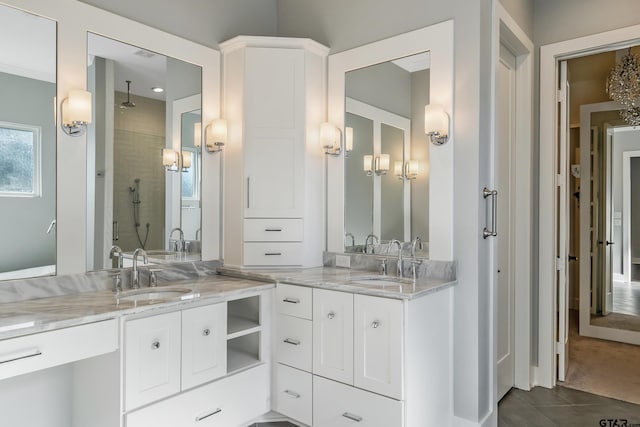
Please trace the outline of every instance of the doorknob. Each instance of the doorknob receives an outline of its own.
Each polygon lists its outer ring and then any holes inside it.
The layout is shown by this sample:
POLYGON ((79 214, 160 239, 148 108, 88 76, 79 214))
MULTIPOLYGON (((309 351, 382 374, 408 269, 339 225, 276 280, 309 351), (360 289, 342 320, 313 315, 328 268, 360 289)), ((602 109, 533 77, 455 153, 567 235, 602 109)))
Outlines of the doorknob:
POLYGON ((577 256, 569 255, 568 256, 568 260, 571 261, 578 261, 578 257, 577 256))
POLYGON ((607 246, 615 244, 615 242, 605 241, 598 241, 597 243, 601 245, 604 244, 608 245, 607 246))
POLYGON ((612 245, 615 243, 613 242, 607 241, 605 242, 607 246, 612 245))

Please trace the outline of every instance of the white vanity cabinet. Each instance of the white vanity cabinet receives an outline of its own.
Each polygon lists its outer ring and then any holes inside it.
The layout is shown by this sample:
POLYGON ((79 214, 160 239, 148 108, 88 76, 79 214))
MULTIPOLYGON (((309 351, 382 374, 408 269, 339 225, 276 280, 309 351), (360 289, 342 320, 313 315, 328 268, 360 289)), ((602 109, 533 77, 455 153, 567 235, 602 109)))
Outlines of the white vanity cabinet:
POLYGON ((322 224, 323 165, 322 150, 317 141, 320 125, 324 120, 326 101, 326 66, 327 48, 308 39, 240 36, 220 44, 223 58, 224 115, 228 123, 228 142, 225 146, 224 209, 225 226, 224 259, 227 264, 243 266, 319 266, 322 262, 323 239, 322 224))
POLYGON ((275 410, 312 427, 329 427, 357 425, 371 427, 419 427, 441 425, 451 418, 450 382, 451 376, 451 312, 452 292, 448 288, 423 297, 403 300, 283 284, 279 284, 276 292, 278 316, 277 328, 276 403, 275 410), (312 342, 311 372, 301 361, 308 362, 304 357, 291 355, 308 337, 300 326, 302 321, 311 322, 312 342), (291 338, 300 345, 288 345, 284 341, 291 338))

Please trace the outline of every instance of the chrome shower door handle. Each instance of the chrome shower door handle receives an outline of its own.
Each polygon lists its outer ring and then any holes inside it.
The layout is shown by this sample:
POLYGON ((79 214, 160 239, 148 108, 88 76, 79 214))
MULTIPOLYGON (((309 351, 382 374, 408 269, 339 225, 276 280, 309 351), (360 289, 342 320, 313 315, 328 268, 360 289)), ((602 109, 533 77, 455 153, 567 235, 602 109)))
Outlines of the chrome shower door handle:
POLYGON ((50 234, 52 230, 54 230, 56 228, 56 224, 57 222, 55 218, 51 221, 51 222, 46 232, 48 234, 50 234))
POLYGON ((490 190, 485 187, 482 194, 485 201, 486 218, 485 222, 485 226, 483 230, 483 238, 485 239, 488 237, 493 237, 497 236, 497 198, 498 194, 497 190, 490 190), (487 224, 489 217, 489 206, 491 207, 491 217, 490 224, 491 228, 489 230, 489 224, 487 224), (491 200, 491 204, 489 205, 489 197, 491 200))
POLYGON ((118 241, 119 239, 119 226, 118 221, 113 221, 113 225, 112 223, 113 229, 112 227, 112 232, 113 238, 112 236, 113 241, 118 241))

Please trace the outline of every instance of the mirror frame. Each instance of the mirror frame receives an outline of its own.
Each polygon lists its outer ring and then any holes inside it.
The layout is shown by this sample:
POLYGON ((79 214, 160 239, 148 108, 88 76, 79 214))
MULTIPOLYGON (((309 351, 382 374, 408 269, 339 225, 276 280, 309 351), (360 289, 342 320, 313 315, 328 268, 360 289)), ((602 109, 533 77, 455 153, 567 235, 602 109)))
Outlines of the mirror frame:
MULTIPOLYGON (((450 137, 447 143, 440 146, 430 145, 429 248, 429 259, 453 261, 453 146, 454 142, 453 94, 454 66, 453 31, 454 27, 453 20, 444 22, 389 38, 329 56, 328 83, 328 121, 341 129, 344 129, 345 106, 345 73, 361 68, 426 51, 430 52, 431 57, 430 80, 430 103, 442 105, 450 118, 450 137)), ((344 175, 344 154, 334 157, 327 157, 327 251, 343 253, 344 249, 344 175)))
MULTIPOLYGON (((220 116, 220 52, 216 50, 75 0, 59 0, 55 2, 35 2, 31 0, 2 0, 2 3, 58 21, 57 56, 57 99, 62 101, 71 89, 87 89, 87 33, 91 32, 169 56, 202 67, 202 116, 205 124, 220 116)), ((86 136, 72 137, 62 131, 58 122, 57 131, 57 233, 57 275, 86 273, 87 227, 86 136)), ((221 258, 221 155, 205 155, 202 160, 202 260, 216 260, 221 258)))

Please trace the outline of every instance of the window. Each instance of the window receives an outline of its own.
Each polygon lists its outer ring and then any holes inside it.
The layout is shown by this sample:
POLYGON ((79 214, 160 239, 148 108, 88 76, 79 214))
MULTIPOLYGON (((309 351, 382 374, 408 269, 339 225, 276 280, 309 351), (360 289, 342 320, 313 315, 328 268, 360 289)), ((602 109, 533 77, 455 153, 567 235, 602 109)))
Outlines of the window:
POLYGON ((12 123, 0 122, 0 197, 40 197, 40 180, 41 172, 40 168, 41 138, 40 127, 12 123))

